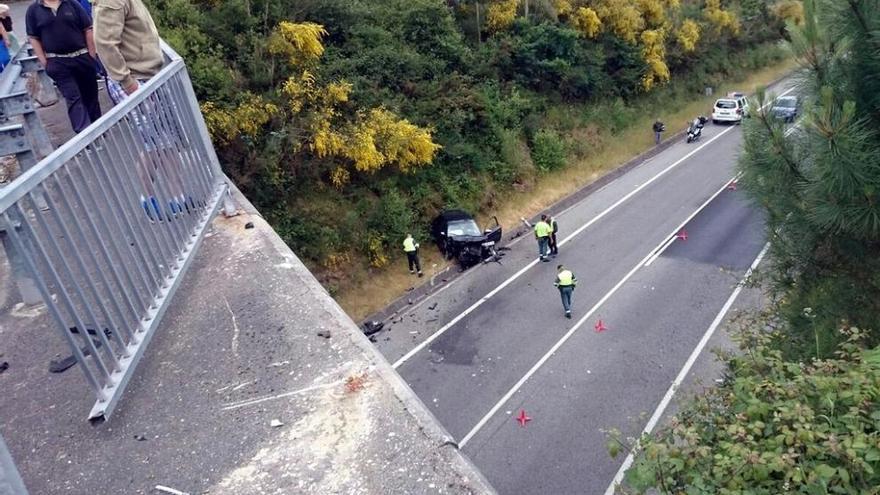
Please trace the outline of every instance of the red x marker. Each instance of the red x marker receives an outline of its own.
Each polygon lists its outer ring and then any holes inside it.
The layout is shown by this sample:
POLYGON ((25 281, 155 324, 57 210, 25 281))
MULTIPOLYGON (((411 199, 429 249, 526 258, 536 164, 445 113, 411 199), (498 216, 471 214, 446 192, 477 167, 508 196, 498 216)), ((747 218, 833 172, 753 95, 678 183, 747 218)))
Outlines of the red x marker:
POLYGON ((728 185, 727 189, 729 190, 736 191, 738 182, 736 180, 732 180, 728 185))
POLYGON ((600 333, 608 329, 604 324, 602 320, 601 319, 595 324, 594 328, 597 333, 600 333))
POLYGON ((526 415, 525 411, 521 409, 520 415, 514 419, 519 422, 521 427, 525 427, 527 422, 531 421, 533 419, 526 415))
POLYGON ((678 239, 686 241, 688 238, 688 234, 686 230, 684 229, 682 229, 676 236, 678 239))

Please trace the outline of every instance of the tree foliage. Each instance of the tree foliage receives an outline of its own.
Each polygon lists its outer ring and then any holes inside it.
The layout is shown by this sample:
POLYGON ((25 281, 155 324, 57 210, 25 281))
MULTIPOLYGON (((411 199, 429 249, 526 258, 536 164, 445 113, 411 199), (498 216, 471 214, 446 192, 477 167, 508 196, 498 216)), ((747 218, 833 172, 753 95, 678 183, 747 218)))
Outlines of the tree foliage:
MULTIPOLYGON (((645 104, 662 101, 668 95, 699 94, 704 86, 774 59, 780 51, 770 45, 776 38, 743 36, 735 45, 724 39, 707 42, 693 33, 710 30, 702 14, 703 0, 529 0, 502 0, 223 0, 147 0, 163 35, 184 57, 224 168, 288 243, 331 288, 349 268, 382 266, 399 254, 399 240, 390 235, 388 225, 405 225, 424 240, 429 222, 442 208, 455 207, 479 212, 494 208, 499 199, 531 187, 537 174, 596 152, 608 136, 627 127, 645 104), (688 56, 680 47, 680 33, 686 33, 688 56), (589 139, 571 139, 571 132, 587 132, 589 139)), ((763 12, 755 24, 782 27, 781 19, 763 12)), ((747 0, 725 0, 723 8, 732 11, 747 0)))
POLYGON ((723 385, 709 391, 672 420, 671 425, 655 437, 642 439, 642 456, 626 474, 629 490, 641 493, 652 487, 666 494, 708 494, 729 495, 747 493, 758 495, 795 494, 876 494, 880 485, 880 348, 862 350, 864 333, 854 327, 840 331, 847 340, 835 357, 806 364, 791 363, 771 343, 777 335, 760 332, 746 334, 743 344, 746 353, 732 360, 733 376, 723 385))
MULTIPOLYGON (((790 43, 803 68, 799 95, 805 106, 798 126, 787 126, 763 109, 745 127, 745 148, 740 160, 741 182, 752 199, 766 211, 773 266, 768 272, 774 302, 768 313, 748 322, 740 340, 741 352, 729 358, 727 382, 691 402, 659 433, 636 442, 639 457, 627 476, 629 492, 752 494, 880 494, 880 304, 880 131, 880 102, 877 79, 880 56, 880 3, 872 0, 805 0, 798 16, 789 17, 790 43)), ((758 93, 755 108, 768 108, 772 102, 770 95, 758 93)))

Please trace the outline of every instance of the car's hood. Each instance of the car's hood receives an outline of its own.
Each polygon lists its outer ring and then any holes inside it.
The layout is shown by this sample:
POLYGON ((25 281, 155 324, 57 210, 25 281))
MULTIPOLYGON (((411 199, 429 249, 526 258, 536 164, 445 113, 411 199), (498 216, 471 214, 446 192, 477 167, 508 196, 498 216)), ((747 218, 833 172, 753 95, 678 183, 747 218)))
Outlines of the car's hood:
POLYGON ((463 235, 457 235, 455 236, 450 236, 451 240, 455 242, 462 243, 481 243, 486 241, 487 237, 484 235, 477 236, 463 235))

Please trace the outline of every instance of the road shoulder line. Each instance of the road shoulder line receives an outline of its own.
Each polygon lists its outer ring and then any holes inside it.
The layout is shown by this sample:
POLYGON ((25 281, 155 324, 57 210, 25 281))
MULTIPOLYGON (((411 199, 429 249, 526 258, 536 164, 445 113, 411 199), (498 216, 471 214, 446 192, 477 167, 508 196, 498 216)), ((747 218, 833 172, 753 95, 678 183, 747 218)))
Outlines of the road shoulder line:
MULTIPOLYGON (((695 362, 738 297, 753 272, 763 259, 769 249, 770 244, 768 241, 764 246, 730 296, 714 319, 674 380, 642 431, 642 435, 650 434, 656 426, 681 384, 687 376, 695 362)), ((614 495, 616 487, 622 482, 626 472, 634 461, 634 452, 638 450, 638 445, 627 456, 606 490, 604 495, 614 495)))

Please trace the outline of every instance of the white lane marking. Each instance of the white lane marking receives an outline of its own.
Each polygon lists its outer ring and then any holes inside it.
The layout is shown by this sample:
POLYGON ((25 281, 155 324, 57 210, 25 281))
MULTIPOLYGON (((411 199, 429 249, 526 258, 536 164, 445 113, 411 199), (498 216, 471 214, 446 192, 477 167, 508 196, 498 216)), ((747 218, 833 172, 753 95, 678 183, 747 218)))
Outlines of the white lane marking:
MULTIPOLYGON (((609 299, 651 258, 669 242, 665 236, 663 241, 655 247, 642 259, 614 286, 570 329, 563 336, 553 347, 536 362, 532 367, 490 410, 467 434, 458 444, 460 448, 464 447, 470 440, 525 383, 530 377, 536 373, 557 350, 609 299)), ((673 236, 677 233, 693 218, 694 214, 691 214, 671 232, 673 236)), ((697 211, 705 207, 705 202, 697 211)), ((727 182, 724 187, 727 188, 727 182)), ((717 196, 717 192, 713 197, 717 196)))
MULTIPOLYGON (((682 224, 683 227, 688 223, 704 209, 719 195, 729 187, 731 183, 737 180, 742 174, 738 173, 721 187, 691 214, 682 224)), ((676 231, 671 237, 644 265, 646 267, 650 266, 678 237, 680 231, 676 231)))
MULTIPOLYGON (((657 424, 683 381, 688 374, 691 368, 738 297, 753 272, 761 262, 771 245, 768 241, 762 249, 715 318, 689 357, 644 428, 643 435, 650 434, 657 424)), ((634 461, 634 454, 630 452, 620 467, 611 483, 605 491, 605 495, 613 495, 616 487, 621 483, 626 471, 634 461)))
MULTIPOLYGON (((464 311, 393 363, 392 368, 397 369, 413 356, 429 345, 453 326, 527 271, 541 261, 535 259, 486 295, 474 303, 464 311)), ((559 246, 562 246, 652 183, 728 132, 736 128, 736 126, 730 126, 664 169, 604 210, 559 242, 559 246)), ((790 88, 777 96, 785 96, 796 88, 790 88)), ((769 102, 760 108, 765 108, 770 104, 769 102)))

